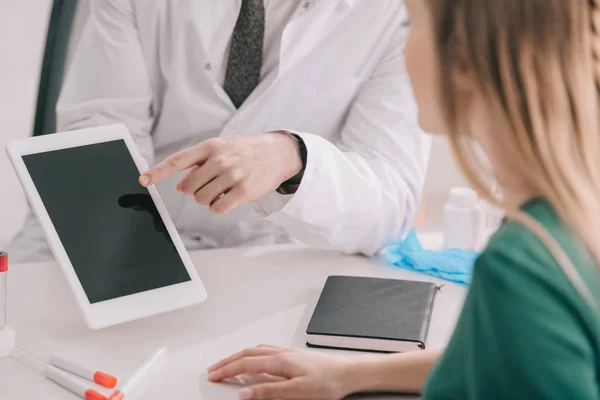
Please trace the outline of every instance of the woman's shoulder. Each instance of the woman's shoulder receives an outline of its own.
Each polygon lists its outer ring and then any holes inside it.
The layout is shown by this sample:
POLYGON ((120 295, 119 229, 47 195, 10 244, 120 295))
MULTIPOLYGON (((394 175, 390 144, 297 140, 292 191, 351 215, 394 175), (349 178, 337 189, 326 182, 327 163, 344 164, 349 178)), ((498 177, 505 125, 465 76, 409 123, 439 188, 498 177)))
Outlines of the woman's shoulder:
MULTIPOLYGON (((506 219, 495 234, 491 238, 485 251, 489 251, 508 250, 509 247, 513 253, 515 249, 531 250, 534 252, 541 251, 541 253, 549 254, 548 250, 539 237, 533 232, 519 222, 511 219, 506 219)), ((574 238, 567 226, 563 224, 551 205, 547 202, 542 200, 531 200, 524 205, 521 210, 532 218, 544 228, 560 245, 569 247, 573 245, 574 238)))
MULTIPOLYGON (((507 220, 490 241, 488 246, 477 261, 466 301, 454 334, 444 356, 436 367, 426 391, 426 397, 443 398, 449 391, 462 392, 462 397, 495 398, 598 398, 597 362, 600 345, 600 319, 598 313, 579 295, 545 245, 533 232, 516 222, 507 220), (462 368, 456 368, 458 359, 462 368)), ((548 204, 536 202, 524 206, 524 211, 537 220, 555 239, 572 260, 578 271, 592 271, 574 237, 548 204)), ((594 296, 599 294, 598 273, 593 270, 596 279, 584 279, 594 296)))
MULTIPOLYGON (((492 237, 477 262, 475 274, 491 277, 511 285, 515 284, 512 290, 529 290, 536 287, 547 289, 553 288, 550 292, 560 291, 565 296, 579 298, 580 296, 567 278, 561 267, 548 248, 536 234, 519 222, 512 220, 506 220, 492 237), (522 283, 531 282, 531 287, 522 283)), ((542 200, 533 200, 524 205, 522 210, 535 220, 549 233, 569 259, 584 281, 590 286, 589 290, 593 293, 599 293, 600 287, 600 271, 592 261, 584 247, 578 239, 562 221, 549 203, 542 200)))

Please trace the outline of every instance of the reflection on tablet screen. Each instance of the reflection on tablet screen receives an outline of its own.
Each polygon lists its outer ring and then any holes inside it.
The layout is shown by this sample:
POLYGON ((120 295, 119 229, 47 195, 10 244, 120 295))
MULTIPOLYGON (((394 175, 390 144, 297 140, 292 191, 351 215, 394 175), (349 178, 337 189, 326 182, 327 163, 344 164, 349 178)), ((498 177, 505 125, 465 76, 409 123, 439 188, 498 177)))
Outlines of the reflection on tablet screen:
POLYGON ((94 303, 188 281, 191 279, 181 259, 150 195, 138 182, 139 173, 124 142, 114 141, 23 156, 25 164, 77 275, 90 302, 94 303))
POLYGON ((163 222, 152 198, 149 194, 135 193, 130 193, 122 196, 117 200, 120 207, 137 211, 146 212, 151 216, 154 228, 165 236, 166 240, 170 242, 174 248, 174 245, 171 238, 163 222))

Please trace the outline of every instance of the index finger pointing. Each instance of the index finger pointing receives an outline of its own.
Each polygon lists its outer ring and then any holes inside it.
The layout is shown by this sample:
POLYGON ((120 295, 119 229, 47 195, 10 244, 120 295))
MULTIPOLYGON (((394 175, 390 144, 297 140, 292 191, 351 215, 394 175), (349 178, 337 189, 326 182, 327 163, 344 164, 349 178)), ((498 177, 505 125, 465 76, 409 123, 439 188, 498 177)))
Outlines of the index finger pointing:
POLYGON ((139 181, 142 186, 149 186, 158 182, 173 174, 184 170, 204 161, 207 156, 204 151, 202 144, 200 144, 193 147, 177 152, 148 170, 140 176, 139 181))

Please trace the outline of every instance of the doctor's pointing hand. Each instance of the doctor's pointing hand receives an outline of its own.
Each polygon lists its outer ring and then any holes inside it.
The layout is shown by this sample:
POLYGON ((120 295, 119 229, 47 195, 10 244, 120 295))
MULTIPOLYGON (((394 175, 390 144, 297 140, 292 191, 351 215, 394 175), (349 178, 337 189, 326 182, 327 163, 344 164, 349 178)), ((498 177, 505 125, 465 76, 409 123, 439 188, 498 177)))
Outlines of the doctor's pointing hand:
POLYGON ((241 203, 256 200, 273 192, 284 182, 302 173, 303 165, 299 149, 299 140, 291 134, 279 130, 268 134, 259 134, 240 136, 212 138, 204 141, 197 145, 174 154, 147 171, 140 178, 140 183, 144 186, 152 185, 173 174, 184 170, 188 171, 177 185, 177 189, 187 195, 193 197, 198 204, 208 206, 215 214, 225 214, 241 203))

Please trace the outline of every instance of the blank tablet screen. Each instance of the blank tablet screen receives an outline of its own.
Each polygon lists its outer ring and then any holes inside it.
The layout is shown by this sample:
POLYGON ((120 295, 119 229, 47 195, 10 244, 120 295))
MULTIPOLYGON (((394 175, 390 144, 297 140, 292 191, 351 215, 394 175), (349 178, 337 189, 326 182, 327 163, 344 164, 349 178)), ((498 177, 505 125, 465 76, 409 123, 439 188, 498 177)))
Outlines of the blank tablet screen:
POLYGON ((118 140, 109 142, 22 156, 25 164, 77 275, 90 302, 95 303, 183 282, 191 279, 147 190, 138 183, 139 173, 124 141, 118 140))

